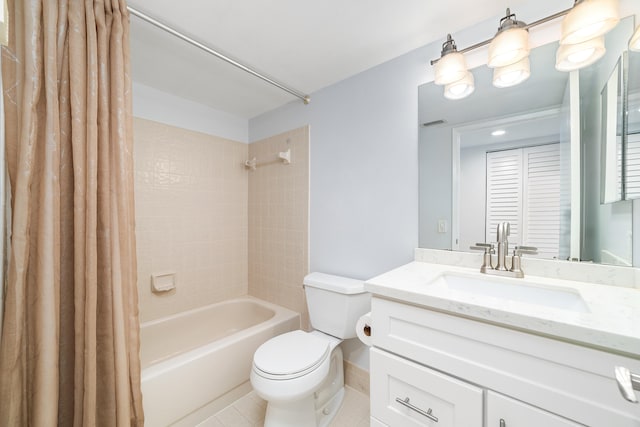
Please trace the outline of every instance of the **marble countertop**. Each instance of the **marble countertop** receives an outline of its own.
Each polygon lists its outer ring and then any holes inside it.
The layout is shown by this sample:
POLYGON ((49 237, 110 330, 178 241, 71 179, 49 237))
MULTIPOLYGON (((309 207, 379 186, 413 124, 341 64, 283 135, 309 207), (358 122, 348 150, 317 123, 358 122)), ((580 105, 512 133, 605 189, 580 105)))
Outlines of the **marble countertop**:
POLYGON ((640 359, 640 290, 636 289, 527 275, 524 279, 506 279, 479 273, 480 269, 415 261, 368 280, 364 287, 372 294, 454 314, 582 344, 621 353, 640 359), (439 284, 437 279, 444 274, 448 274, 516 286, 521 285, 565 293, 579 294, 586 305, 580 310, 576 310, 554 307, 541 301, 535 302, 520 298, 512 298, 448 288, 439 284))

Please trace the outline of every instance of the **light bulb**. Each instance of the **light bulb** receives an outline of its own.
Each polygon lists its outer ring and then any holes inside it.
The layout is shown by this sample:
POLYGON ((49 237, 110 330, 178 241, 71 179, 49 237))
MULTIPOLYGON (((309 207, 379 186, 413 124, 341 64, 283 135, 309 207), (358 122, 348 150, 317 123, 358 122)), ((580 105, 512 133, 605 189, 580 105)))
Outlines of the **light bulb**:
POLYGON ((519 62, 503 67, 494 68, 493 84, 495 87, 502 88, 514 86, 524 81, 530 77, 530 62, 528 57, 526 57, 519 62))
POLYGON ((452 83, 445 86, 444 92, 444 96, 449 99, 456 100, 465 98, 475 91, 474 77, 471 72, 467 72, 465 76, 461 80, 452 83))
POLYGON ((556 55, 556 69, 560 71, 570 71, 582 68, 592 64, 601 58, 606 51, 604 41, 604 35, 581 43, 560 45, 556 55))
POLYGON ((510 72, 506 73, 503 75, 501 80, 505 82, 507 84, 512 83, 519 80, 523 74, 524 73, 520 70, 510 72))
POLYGON ((587 49, 580 50, 574 53, 568 55, 567 58, 568 61, 574 63, 578 63, 582 62, 594 54, 595 50, 595 48, 585 48, 587 49))
POLYGON ((451 94, 455 95, 459 95, 465 92, 469 87, 470 86, 466 83, 462 82, 463 83, 454 83, 450 86, 449 90, 451 94))

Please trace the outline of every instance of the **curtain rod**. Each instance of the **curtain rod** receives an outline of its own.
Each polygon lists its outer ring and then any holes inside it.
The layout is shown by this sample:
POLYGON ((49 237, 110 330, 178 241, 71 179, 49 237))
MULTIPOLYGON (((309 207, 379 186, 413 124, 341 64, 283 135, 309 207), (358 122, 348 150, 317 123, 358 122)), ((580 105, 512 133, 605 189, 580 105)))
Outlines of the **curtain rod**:
MULTIPOLYGON (((566 15, 570 12, 572 8, 567 9, 548 16, 525 26, 524 28, 528 30, 529 29, 566 15)), ((476 49, 484 46, 490 44, 495 37, 494 37, 475 44, 464 49, 457 51, 463 54, 476 49)), ((430 62, 431 65, 435 65, 441 58, 436 59, 432 60, 430 62)))
POLYGON ((196 47, 234 66, 272 85, 281 89, 302 100, 305 104, 309 104, 310 100, 310 96, 290 88, 285 85, 274 80, 260 73, 209 47, 187 36, 180 32, 134 8, 127 6, 128 11, 135 16, 157 27, 174 36, 179 38, 196 47))

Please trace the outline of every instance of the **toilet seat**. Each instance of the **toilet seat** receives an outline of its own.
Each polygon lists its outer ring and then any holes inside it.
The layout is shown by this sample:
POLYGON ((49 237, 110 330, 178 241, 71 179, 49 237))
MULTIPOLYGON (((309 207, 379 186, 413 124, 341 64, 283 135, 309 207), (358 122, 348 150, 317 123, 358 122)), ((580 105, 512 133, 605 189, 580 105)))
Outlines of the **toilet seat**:
POLYGON ((265 378, 277 380, 284 380, 298 378, 315 370, 328 358, 331 351, 330 341, 313 334, 298 330, 274 337, 260 346, 254 354, 254 367, 257 374, 265 378))

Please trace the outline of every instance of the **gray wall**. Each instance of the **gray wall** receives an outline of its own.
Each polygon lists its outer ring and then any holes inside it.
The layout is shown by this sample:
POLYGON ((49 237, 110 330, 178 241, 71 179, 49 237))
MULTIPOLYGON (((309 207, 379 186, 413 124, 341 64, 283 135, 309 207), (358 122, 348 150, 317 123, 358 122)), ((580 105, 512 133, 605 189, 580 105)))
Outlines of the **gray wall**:
POLYGON ((411 261, 413 257, 413 250, 418 244, 417 87, 425 77, 425 69, 429 59, 424 50, 418 50, 376 67, 312 94, 312 102, 308 106, 295 102, 249 121, 249 137, 251 142, 308 123, 311 129, 310 208, 310 269, 362 279, 366 279, 411 261))

